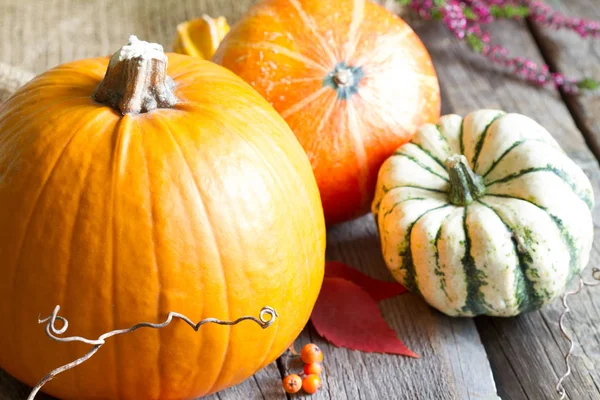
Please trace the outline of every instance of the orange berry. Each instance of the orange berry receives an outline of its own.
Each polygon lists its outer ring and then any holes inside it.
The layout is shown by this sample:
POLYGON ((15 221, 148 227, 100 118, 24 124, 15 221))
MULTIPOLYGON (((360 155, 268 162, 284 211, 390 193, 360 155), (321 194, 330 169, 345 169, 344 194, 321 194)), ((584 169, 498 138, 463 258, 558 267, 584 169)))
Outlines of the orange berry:
POLYGON ((309 364, 323 361, 323 354, 320 348, 316 344, 309 343, 302 348, 301 353, 301 358, 304 363, 309 364))
POLYGON ((304 368, 304 372, 307 376, 312 374, 316 375, 320 375, 322 371, 322 365, 319 363, 311 363, 309 364, 305 364, 304 368))
POLYGON ((310 374, 312 375, 308 375, 303 379, 302 383, 302 387, 305 392, 309 394, 313 394, 317 392, 321 387, 322 385, 321 380, 319 376, 314 374, 310 374))
POLYGON ((290 374, 285 377, 282 382, 283 387, 286 392, 291 394, 296 393, 302 388, 303 384, 303 382, 299 375, 295 374, 290 374))

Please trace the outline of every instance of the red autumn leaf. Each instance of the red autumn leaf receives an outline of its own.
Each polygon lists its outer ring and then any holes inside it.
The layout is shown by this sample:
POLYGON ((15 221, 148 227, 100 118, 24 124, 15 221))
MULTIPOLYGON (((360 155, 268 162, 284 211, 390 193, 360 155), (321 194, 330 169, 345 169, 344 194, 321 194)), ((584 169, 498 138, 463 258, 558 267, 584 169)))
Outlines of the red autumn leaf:
POLYGON ((419 356, 407 348, 397 337, 396 333, 383 318, 376 302, 367 291, 354 283, 341 278, 326 277, 316 304, 311 316, 311 320, 318 334, 336 346, 367 352, 387 353, 396 354, 419 358, 419 356))
POLYGON ((353 268, 343 263, 335 261, 326 262, 325 271, 325 277, 333 277, 342 278, 352 282, 358 285, 370 294, 377 302, 403 293, 407 291, 405 287, 396 282, 388 282, 379 280, 372 278, 353 268))

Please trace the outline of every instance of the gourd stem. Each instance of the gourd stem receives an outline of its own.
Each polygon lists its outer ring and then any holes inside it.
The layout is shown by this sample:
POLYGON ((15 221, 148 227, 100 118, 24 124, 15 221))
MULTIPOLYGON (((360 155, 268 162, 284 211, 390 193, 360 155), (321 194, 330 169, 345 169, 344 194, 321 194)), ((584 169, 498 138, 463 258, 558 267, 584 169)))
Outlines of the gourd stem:
POLYGON ((174 81, 166 75, 168 60, 161 45, 142 41, 132 34, 127 45, 123 47, 112 56, 104 78, 95 91, 92 97, 98 102, 109 106, 119 111, 123 114, 136 114, 149 112, 158 108, 172 108, 177 102, 174 92, 174 81))
POLYGON ((486 188, 482 177, 478 175, 471 169, 465 156, 463 155, 454 155, 445 160, 445 165, 449 176, 450 184, 449 199, 452 204, 459 206, 466 206, 485 194, 486 188))

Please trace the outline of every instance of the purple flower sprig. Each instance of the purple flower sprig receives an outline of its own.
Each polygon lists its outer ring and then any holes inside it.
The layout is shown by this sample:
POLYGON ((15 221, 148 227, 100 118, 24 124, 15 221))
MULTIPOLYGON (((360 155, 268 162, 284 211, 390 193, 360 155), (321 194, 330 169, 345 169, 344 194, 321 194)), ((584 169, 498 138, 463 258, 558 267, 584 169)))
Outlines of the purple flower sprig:
POLYGON ((591 37, 596 38, 600 37, 600 22, 582 18, 568 17, 559 12, 554 10, 549 6, 538 0, 527 0, 523 2, 527 4, 530 11, 528 17, 535 23, 557 29, 566 29, 575 32, 583 38, 591 37))
POLYGON ((588 78, 577 80, 565 77, 563 73, 551 72, 549 65, 539 65, 533 61, 522 57, 512 57, 506 48, 498 44, 492 44, 490 33, 482 29, 482 25, 488 24, 499 19, 519 19, 528 18, 537 24, 555 29, 566 29, 574 32, 583 38, 600 38, 600 22, 579 18, 567 17, 539 0, 398 0, 401 5, 407 6, 423 19, 430 20, 442 20, 444 24, 452 33, 457 38, 465 41, 472 50, 483 55, 492 62, 505 68, 523 79, 536 85, 543 86, 551 84, 567 93, 573 94, 585 90, 595 90, 600 88, 600 82, 594 79, 588 78))

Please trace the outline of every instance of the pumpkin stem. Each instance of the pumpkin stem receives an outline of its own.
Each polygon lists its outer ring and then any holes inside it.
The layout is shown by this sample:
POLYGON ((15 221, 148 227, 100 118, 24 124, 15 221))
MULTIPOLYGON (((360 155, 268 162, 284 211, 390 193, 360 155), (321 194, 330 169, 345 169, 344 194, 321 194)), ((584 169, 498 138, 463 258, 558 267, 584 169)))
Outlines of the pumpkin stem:
POLYGON ((334 73, 332 78, 334 82, 337 86, 348 86, 354 84, 354 77, 352 72, 348 69, 340 69, 334 73))
POLYGON ((131 35, 128 44, 124 46, 112 56, 105 77, 96 89, 92 97, 98 102, 109 106, 119 111, 123 114, 136 114, 148 112, 160 108, 171 108, 178 102, 174 94, 174 82, 166 73, 168 60, 162 48, 159 44, 142 41, 131 35))
POLYGON ((467 206, 485 194, 486 188, 482 177, 478 175, 471 169, 465 156, 463 155, 454 155, 447 158, 445 162, 446 168, 449 175, 450 183, 449 199, 452 204, 459 206, 467 206))

